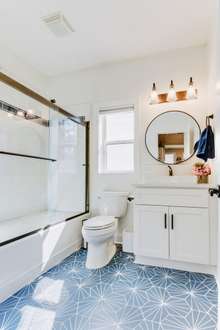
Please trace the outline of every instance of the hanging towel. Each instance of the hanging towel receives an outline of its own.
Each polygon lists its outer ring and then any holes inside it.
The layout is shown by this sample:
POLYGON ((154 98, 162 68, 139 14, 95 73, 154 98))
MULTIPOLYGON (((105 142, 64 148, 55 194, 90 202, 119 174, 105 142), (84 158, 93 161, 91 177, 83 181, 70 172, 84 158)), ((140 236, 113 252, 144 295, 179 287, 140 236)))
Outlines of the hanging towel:
POLYGON ((211 159, 215 158, 215 149, 214 134, 211 127, 209 122, 209 118, 207 118, 206 127, 201 134, 200 138, 196 143, 194 147, 194 151, 198 153, 195 155, 199 158, 203 159, 206 163, 207 159, 211 159))

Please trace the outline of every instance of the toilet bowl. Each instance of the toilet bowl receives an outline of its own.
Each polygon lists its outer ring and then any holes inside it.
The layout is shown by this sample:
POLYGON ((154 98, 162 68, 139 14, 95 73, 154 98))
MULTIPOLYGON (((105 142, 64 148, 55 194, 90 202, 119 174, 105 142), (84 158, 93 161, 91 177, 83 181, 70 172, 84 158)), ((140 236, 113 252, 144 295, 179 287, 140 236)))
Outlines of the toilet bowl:
POLYGON ((90 269, 95 269, 103 267, 109 263, 113 257, 116 251, 116 247, 114 239, 117 229, 118 219, 124 215, 126 211, 127 207, 127 199, 128 193, 110 192, 104 192, 101 198, 101 202, 100 211, 104 214, 99 216, 93 217, 84 222, 82 230, 83 239, 88 243, 88 247, 86 263, 86 267, 90 269))
POLYGON ((82 234, 84 238, 88 243, 88 247, 86 265, 87 268, 92 269, 100 268, 108 264, 114 255, 116 251, 116 247, 114 243, 114 236, 117 229, 117 219, 113 217, 109 216, 103 217, 105 216, 96 216, 98 217, 91 218, 84 223, 82 230, 82 234), (102 225, 102 221, 104 224, 106 225, 102 225))

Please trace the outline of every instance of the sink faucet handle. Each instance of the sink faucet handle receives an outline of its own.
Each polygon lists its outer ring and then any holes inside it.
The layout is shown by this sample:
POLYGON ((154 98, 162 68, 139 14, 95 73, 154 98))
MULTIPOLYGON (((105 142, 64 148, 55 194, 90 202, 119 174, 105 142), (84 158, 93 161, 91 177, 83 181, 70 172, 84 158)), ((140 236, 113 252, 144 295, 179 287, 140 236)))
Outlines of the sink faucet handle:
POLYGON ((169 176, 173 176, 173 170, 171 166, 169 164, 168 166, 169 172, 169 176))

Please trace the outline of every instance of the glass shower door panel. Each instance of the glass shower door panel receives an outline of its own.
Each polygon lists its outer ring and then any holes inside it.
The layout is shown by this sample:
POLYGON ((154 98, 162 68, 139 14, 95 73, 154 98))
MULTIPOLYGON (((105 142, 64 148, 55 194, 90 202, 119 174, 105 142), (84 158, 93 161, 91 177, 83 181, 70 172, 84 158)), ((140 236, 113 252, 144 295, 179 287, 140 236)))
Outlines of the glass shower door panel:
POLYGON ((51 209, 66 213, 66 216, 71 216, 86 212, 85 211, 86 181, 86 168, 85 164, 86 160, 86 131, 85 127, 76 123, 69 119, 59 115, 59 119, 53 120, 50 137, 51 143, 51 157, 55 157, 58 161, 56 163, 50 164, 51 172, 49 186, 50 204, 51 209))

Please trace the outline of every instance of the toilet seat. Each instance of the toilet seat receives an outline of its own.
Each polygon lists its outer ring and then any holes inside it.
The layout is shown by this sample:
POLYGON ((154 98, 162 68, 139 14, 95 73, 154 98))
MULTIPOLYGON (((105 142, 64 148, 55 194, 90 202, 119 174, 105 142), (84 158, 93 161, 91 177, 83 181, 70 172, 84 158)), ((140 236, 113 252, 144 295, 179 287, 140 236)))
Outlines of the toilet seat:
POLYGON ((97 217, 93 217, 84 222, 83 226, 85 230, 97 230, 106 229, 112 227, 116 222, 116 218, 112 216, 95 216, 97 217))

